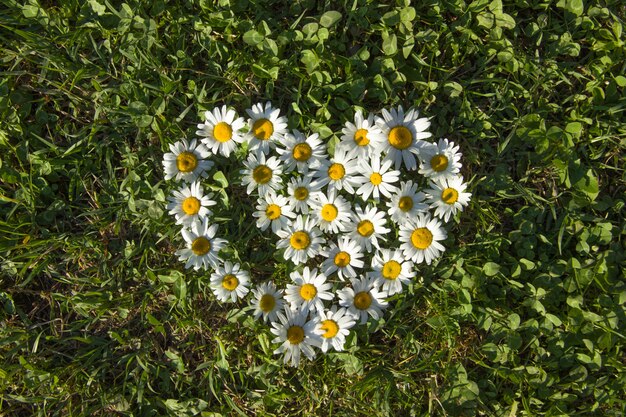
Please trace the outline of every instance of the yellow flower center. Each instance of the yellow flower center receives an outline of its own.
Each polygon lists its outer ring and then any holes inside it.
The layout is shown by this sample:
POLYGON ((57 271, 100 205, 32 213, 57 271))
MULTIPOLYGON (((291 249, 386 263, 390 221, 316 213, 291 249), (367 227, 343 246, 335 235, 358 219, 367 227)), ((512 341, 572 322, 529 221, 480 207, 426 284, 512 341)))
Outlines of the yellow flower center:
POLYGON ((317 291, 316 287, 312 284, 306 283, 301 286, 299 291, 300 295, 304 300, 309 301, 313 299, 316 295, 317 291))
POLYGON ((431 166, 434 171, 439 172, 444 171, 448 166, 448 159, 445 155, 439 154, 434 156, 433 156, 430 161, 431 166))
POLYGON ((402 150, 407 149, 411 144, 413 140, 413 136, 409 129, 404 126, 396 126, 389 131, 388 137, 388 141, 390 145, 397 149, 402 150))
POLYGON ((394 260, 391 260, 386 262, 383 266, 382 271, 382 276, 386 279, 391 280, 395 280, 400 274, 402 269, 401 264, 394 260))
POLYGON ((261 298, 259 302, 259 307, 262 311, 267 313, 271 312, 274 308, 276 304, 276 301, 274 297, 270 294, 264 294, 261 298))
POLYGON ((273 173, 272 169, 265 165, 259 165, 253 169, 252 176, 255 181, 259 184, 266 184, 272 179, 273 173))
POLYGON ((308 198, 309 192, 307 188, 305 187, 299 187, 294 190, 294 196, 296 200, 301 201, 302 201, 308 198))
POLYGON ((200 200, 195 197, 191 196, 184 199, 181 206, 184 213, 188 215, 194 215, 198 213, 200 209, 201 205, 201 204, 200 200))
POLYGON ((297 250, 301 250, 305 249, 309 246, 310 242, 310 237, 308 233, 304 231, 295 231, 290 238, 290 243, 293 248, 297 250))
POLYGON ((359 129, 355 132, 354 137, 354 142, 359 146, 367 146, 370 142, 369 138, 367 137, 368 131, 365 129, 359 129))
POLYGON ((457 189, 452 188, 447 188, 442 192, 441 196, 441 200, 442 199, 444 203, 451 205, 458 201, 458 195, 459 197, 457 189))
POLYGON ((369 292, 360 292, 354 295, 354 305, 357 309, 361 310, 365 310, 369 308, 372 302, 372 298, 369 292))
POLYGON ((332 320, 329 319, 322 321, 320 328, 320 329, 325 331, 325 333, 321 335, 325 338, 332 338, 336 336, 339 331, 339 327, 337 323, 332 320))
POLYGON ((252 128, 253 133, 256 138, 260 140, 268 140, 272 135, 274 131, 273 123, 267 119, 263 118, 255 121, 252 128))
POLYGON ((191 172, 197 167, 198 163, 198 159, 194 153, 188 151, 184 151, 179 154, 176 159, 176 163, 178 171, 186 173, 191 172))
POLYGON ((376 186, 382 183, 382 175, 379 175, 381 174, 375 172, 370 175, 370 182, 374 185, 376 186))
POLYGON ((223 277, 222 281, 222 285, 226 290, 231 291, 235 290, 239 284, 239 281, 235 275, 229 274, 223 277))
POLYGON ((351 259, 350 255, 346 252, 344 251, 340 251, 335 255, 334 260, 335 265, 341 268, 348 266, 351 260, 351 259))
POLYGON ((357 231, 361 236, 366 237, 370 237, 374 232, 374 227, 372 222, 368 220, 363 220, 358 223, 357 227, 357 231))
POLYGON ((281 213, 282 213, 281 208, 281 207, 275 204, 269 204, 266 209, 266 215, 269 220, 275 220, 280 217, 281 213))
POLYGON ((232 137, 232 127, 228 123, 224 122, 220 122, 214 126, 213 133, 213 137, 219 142, 223 143, 229 141, 232 137))
POLYGON ((321 216, 325 221, 330 222, 337 218, 338 212, 338 210, 335 205, 331 204, 325 204, 322 208, 321 212, 321 216))
POLYGON ((336 181, 342 179, 345 175, 345 169, 343 165, 339 163, 334 163, 329 167, 328 172, 328 174, 331 179, 336 181))
POLYGON ((292 154, 295 160, 296 160, 300 162, 305 162, 309 160, 309 159, 312 155, 312 150, 309 144, 305 143, 298 143, 294 148, 292 154))
POLYGON ((297 345, 301 343, 304 339, 304 330, 301 326, 293 325, 287 331, 287 340, 293 345, 297 345))
POLYGON ((413 207, 413 199, 408 196, 404 196, 399 199, 398 206, 403 212, 407 212, 411 210, 413 207))
POLYGON ((201 236, 201 237, 196 238, 192 243, 192 248, 191 246, 192 252, 196 255, 201 256, 206 254, 210 251, 211 247, 210 241, 206 238, 201 236))
POLYGON ((424 228, 418 228, 413 231, 411 235, 411 242, 415 248, 423 250, 427 248, 431 245, 433 239, 433 235, 427 228, 423 227, 424 228))

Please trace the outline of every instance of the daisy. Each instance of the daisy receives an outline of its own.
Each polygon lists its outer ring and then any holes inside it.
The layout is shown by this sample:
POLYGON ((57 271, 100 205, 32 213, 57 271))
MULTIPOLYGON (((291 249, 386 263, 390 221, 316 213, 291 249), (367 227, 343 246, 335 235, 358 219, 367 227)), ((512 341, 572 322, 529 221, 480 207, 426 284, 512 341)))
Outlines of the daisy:
POLYGON ((334 156, 330 160, 324 159, 320 161, 321 165, 319 169, 315 171, 314 175, 316 178, 315 183, 321 187, 327 185, 329 190, 345 190, 349 193, 354 194, 354 187, 358 187, 360 183, 356 180, 355 175, 358 171, 357 163, 353 154, 348 152, 344 147, 336 147, 334 156))
POLYGON ((368 275, 377 280, 377 285, 381 285, 383 290, 390 296, 394 294, 402 292, 402 285, 406 285, 410 280, 416 276, 413 262, 406 260, 400 250, 381 249, 377 252, 372 260, 372 265, 373 271, 368 275))
POLYGON ((402 243, 400 247, 402 250, 405 258, 409 259, 416 263, 420 263, 424 261, 430 265, 433 259, 437 258, 446 249, 438 242, 447 238, 446 230, 442 228, 439 220, 431 218, 429 214, 419 213, 417 218, 411 219, 401 226, 399 234, 399 239, 402 243))
POLYGON ((282 179, 282 170, 280 162, 277 158, 273 156, 267 159, 264 153, 258 151, 257 154, 251 153, 248 157, 244 164, 246 168, 239 171, 243 176, 242 181, 242 185, 247 185, 247 194, 251 194, 254 189, 258 188, 258 195, 263 195, 271 189, 276 190, 281 189, 282 179))
POLYGON ((385 136, 379 127, 374 123, 374 115, 370 114, 365 120, 362 113, 359 109, 355 114, 354 123, 346 122, 345 126, 342 130, 343 135, 340 141, 340 146, 345 148, 349 151, 354 152, 354 156, 359 159, 368 158, 375 154, 380 153, 379 149, 381 145, 385 140, 385 136))
POLYGON ((211 276, 210 281, 210 285, 216 297, 219 301, 225 302, 229 301, 234 302, 239 298, 243 298, 249 291, 248 286, 250 281, 248 272, 242 269, 238 263, 234 264, 229 261, 225 261, 223 267, 219 266, 211 276))
POLYGON ((285 164, 285 171, 289 172, 295 169, 301 173, 307 173, 309 169, 314 169, 320 166, 320 160, 326 158, 326 150, 317 133, 313 134, 307 137, 297 130, 293 130, 292 134, 286 133, 283 138, 283 144, 285 149, 278 147, 276 151, 280 154, 280 158, 285 164))
POLYGON ((214 237, 218 227, 216 224, 210 226, 207 218, 202 222, 196 222, 192 224, 190 229, 183 228, 181 233, 188 246, 187 248, 176 251, 176 253, 179 257, 179 261, 186 261, 185 269, 193 266, 194 270, 199 270, 201 267, 208 270, 209 266, 216 269, 221 261, 217 254, 227 242, 226 240, 214 237))
POLYGON ((336 233, 340 231, 345 231, 352 215, 351 205, 346 199, 341 196, 337 195, 334 191, 330 191, 329 195, 322 193, 317 194, 317 199, 311 204, 312 215, 317 219, 317 224, 322 231, 336 233))
POLYGON ((286 228, 296 216, 291 205, 286 197, 277 194, 272 190, 267 192, 263 198, 259 198, 256 208, 257 210, 252 215, 257 218, 256 226, 264 232, 271 224, 272 232, 275 233, 279 230, 286 228))
POLYGON ((254 104, 251 109, 247 109, 246 111, 250 118, 248 121, 249 125, 249 132, 245 135, 245 139, 248 140, 250 151, 259 151, 267 154, 271 148, 275 148, 275 142, 279 140, 283 134, 287 132, 287 119, 283 116, 279 117, 280 109, 273 109, 271 102, 266 102, 265 109, 261 103, 254 104))
POLYGON ((340 306, 345 307, 355 318, 355 320, 360 320, 360 324, 364 324, 370 315, 375 319, 382 317, 382 312, 388 305, 384 298, 386 295, 378 290, 375 279, 363 277, 359 279, 355 278, 351 279, 352 288, 348 287, 338 291, 338 295, 340 299, 340 306))
POLYGON ((357 276, 354 268, 362 268, 364 263, 361 259, 363 255, 361 247, 355 242, 344 236, 339 238, 338 244, 331 242, 328 249, 323 250, 321 254, 327 258, 324 262, 322 266, 325 275, 329 276, 336 272, 339 277, 342 281, 346 278, 352 278, 357 276))
POLYGON ((347 236, 367 252, 372 252, 373 247, 379 248, 378 239, 387 240, 383 235, 389 233, 390 229, 384 227, 386 221, 384 212, 377 210, 376 206, 368 205, 364 211, 360 206, 356 206, 356 213, 353 213, 352 220, 347 231, 347 236))
POLYGON ((251 291, 254 297, 253 305, 254 309, 254 318, 255 320, 262 316, 264 321, 277 321, 279 312, 284 308, 284 302, 282 296, 282 291, 278 290, 273 282, 265 282, 251 291))
POLYGON ((290 274, 293 284, 287 284, 285 295, 285 300, 290 303, 291 310, 298 310, 304 313, 322 311, 324 307, 323 300, 332 300, 335 295, 331 292, 332 284, 326 282, 327 277, 315 268, 310 270, 308 266, 303 269, 302 273, 295 271, 290 274))
POLYGON ((450 180, 456 177, 462 166, 460 160, 462 155, 459 152, 459 146, 455 146, 454 142, 449 142, 448 139, 440 139, 438 144, 425 144, 420 150, 419 154, 420 164, 419 173, 433 180, 441 180, 446 179, 450 180))
POLYGON ((288 185, 289 202, 293 207, 295 211, 304 214, 308 214, 312 203, 316 200, 320 189, 322 186, 318 183, 312 183, 312 176, 303 176, 299 178, 292 178, 288 185))
POLYGON ((415 155, 423 145, 422 139, 429 138, 432 134, 426 131, 431 124, 427 118, 418 118, 419 114, 417 110, 412 109, 405 115, 401 105, 398 109, 382 110, 383 118, 377 118, 376 123, 383 132, 385 139, 380 146, 378 150, 386 152, 386 160, 391 160, 395 163, 395 168, 399 169, 403 162, 405 166, 408 170, 415 170, 417 166, 415 155))
POLYGON ((285 248, 284 258, 291 261, 297 265, 305 262, 319 253, 324 240, 319 229, 315 227, 315 220, 312 218, 304 218, 300 215, 298 215, 292 225, 287 226, 285 229, 277 231, 277 235, 281 238, 276 247, 279 249, 285 248))
POLYGON ((344 308, 337 309, 334 305, 329 311, 319 311, 319 322, 316 328, 316 333, 321 336, 321 344, 320 348, 325 354, 331 346, 337 351, 343 351, 346 338, 349 334, 350 330, 355 324, 355 318, 344 308))
POLYGON ((201 222, 205 218, 213 214, 207 207, 215 205, 215 201, 204 195, 199 182, 194 182, 187 187, 183 187, 178 190, 173 191, 173 195, 168 198, 169 202, 167 208, 170 214, 175 216, 176 220, 176 224, 181 224, 185 226, 191 226, 192 223, 201 222))
POLYGON ((463 208, 467 206, 471 197, 471 193, 464 192, 468 185, 463 182, 463 176, 458 176, 451 179, 447 179, 430 183, 430 189, 426 190, 426 195, 431 208, 435 210, 435 215, 447 222, 451 216, 455 215, 457 211, 463 211, 463 208))
POLYGON ((396 224, 400 225, 409 219, 416 217, 419 212, 424 212, 428 210, 428 205, 424 203, 425 195, 423 192, 417 192, 417 184, 415 184, 411 181, 400 183, 400 189, 392 196, 390 201, 386 201, 389 208, 387 212, 391 218, 396 224))
POLYGON ((203 144, 199 143, 194 138, 189 144, 184 138, 180 141, 169 145, 171 152, 164 154, 163 160, 163 164, 165 175, 165 179, 169 180, 175 177, 176 181, 183 180, 187 182, 193 182, 199 177, 207 177, 207 172, 215 165, 212 161, 205 159, 210 156, 210 152, 203 144))
POLYGON ((208 111, 205 112, 205 122, 197 125, 196 134, 202 137, 202 142, 215 154, 219 153, 226 157, 236 148, 237 143, 243 143, 243 137, 240 132, 244 125, 244 119, 237 116, 236 112, 232 109, 228 109, 226 105, 222 105, 221 111, 217 106, 212 112, 208 111))
POLYGON ((371 162, 364 160, 360 161, 359 165, 360 175, 355 178, 361 185, 355 193, 360 195, 364 201, 367 201, 370 195, 378 202, 380 198, 381 192, 386 198, 391 198, 392 193, 396 191, 398 187, 391 185, 399 180, 400 171, 396 170, 389 170, 393 162, 392 160, 385 160, 381 167, 380 156, 376 155, 371 158, 371 162))
POLYGON ((293 366, 298 366, 300 360, 301 352, 311 360, 316 356, 313 347, 317 347, 321 344, 320 337, 315 331, 320 318, 315 317, 307 321, 307 313, 298 312, 294 312, 289 309, 285 309, 284 314, 278 313, 279 322, 273 320, 271 332, 276 336, 271 343, 281 343, 280 347, 275 350, 273 354, 280 354, 284 353, 284 363, 293 366))

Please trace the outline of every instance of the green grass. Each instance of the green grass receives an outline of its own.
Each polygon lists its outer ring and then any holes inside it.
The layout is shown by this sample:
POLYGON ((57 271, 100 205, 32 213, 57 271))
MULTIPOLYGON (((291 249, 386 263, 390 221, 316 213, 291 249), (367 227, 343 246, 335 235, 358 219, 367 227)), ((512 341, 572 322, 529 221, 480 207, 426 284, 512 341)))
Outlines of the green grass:
MULTIPOLYGON (((123 4, 101 0, 27 1, 1 0, 0 27, 0 301, 0 416, 372 415, 619 416, 626 414, 626 295, 625 272, 626 66, 625 7, 618 0, 472 1, 375 2, 363 0, 340 2, 239 0, 133 1, 123 4), (182 242, 163 204, 171 186, 163 181, 161 158, 169 143, 193 136, 202 112, 224 102, 241 110, 260 100, 270 100, 288 114, 291 128, 314 131, 330 142, 357 105, 372 111, 399 104, 416 107, 431 119, 434 137, 447 137, 462 146, 465 178, 471 180, 472 203, 451 230, 446 252, 435 266, 419 268, 422 279, 397 298, 381 322, 362 328, 349 340, 347 352, 324 355, 295 369, 285 368, 273 353, 269 331, 246 314, 214 300, 204 274, 186 271, 173 254, 182 242)), ((285 276, 287 266, 252 249, 272 247, 268 237, 247 226, 245 209, 233 210, 234 224, 220 223, 234 242, 230 255, 245 262, 257 276, 285 276)), ((230 200, 246 203, 240 191, 233 190, 230 200)), ((223 166, 230 183, 237 169, 223 166)))

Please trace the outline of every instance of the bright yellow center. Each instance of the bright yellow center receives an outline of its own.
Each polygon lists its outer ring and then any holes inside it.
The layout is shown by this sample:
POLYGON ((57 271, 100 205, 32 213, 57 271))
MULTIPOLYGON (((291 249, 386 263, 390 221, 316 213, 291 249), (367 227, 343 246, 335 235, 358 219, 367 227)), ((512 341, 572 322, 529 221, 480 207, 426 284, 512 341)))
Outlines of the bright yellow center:
POLYGON ((427 228, 423 227, 424 228, 418 228, 413 231, 411 235, 411 242, 415 248, 423 250, 427 248, 431 245, 433 239, 433 235, 427 228))
POLYGON ((363 220, 358 223, 357 227, 357 231, 361 236, 366 237, 370 237, 374 232, 374 227, 372 222, 368 220, 363 220))
POLYGON ((336 219, 336 218, 338 214, 338 210, 335 205, 331 204, 325 204, 322 208, 321 212, 321 216, 325 221, 330 222, 336 219))
POLYGON ((296 200, 301 201, 306 200, 309 194, 308 188, 304 187, 299 187, 294 190, 294 196, 296 200))
POLYGON ((442 199, 444 203, 451 205, 458 201, 458 192, 456 189, 452 188, 447 188, 442 192, 441 196, 441 200, 442 199))
POLYGON ((394 260, 391 260, 386 262, 383 266, 382 271, 382 276, 386 279, 391 280, 395 280, 400 274, 402 269, 401 264, 394 260))
POLYGON ((382 183, 382 175, 379 175, 381 174, 375 172, 370 175, 370 182, 374 185, 376 186, 382 183))
POLYGON ((191 246, 192 252, 196 255, 201 256, 206 254, 210 251, 211 247, 210 241, 206 238, 201 236, 201 237, 196 238, 192 243, 192 248, 191 246))
POLYGON ((351 260, 351 259, 350 255, 346 252, 344 251, 340 251, 335 255, 334 260, 335 265, 341 268, 348 266, 351 260))
POLYGON ((267 313, 272 311, 274 309, 276 302, 275 297, 270 294, 264 294, 261 298, 259 302, 259 306, 262 311, 267 313))
POLYGON ((195 197, 190 196, 184 199, 181 206, 184 213, 188 215, 194 215, 198 213, 200 209, 201 205, 200 200, 195 197))
POLYGON ((236 276, 231 274, 229 274, 224 276, 222 280, 222 287, 229 291, 232 291, 236 289, 239 283, 239 282, 236 276))
POLYGON ((255 121, 252 128, 253 133, 256 138, 260 140, 268 140, 272 135, 274 131, 273 123, 267 119, 263 118, 255 121))
POLYGON ((336 181, 342 179, 345 175, 345 169, 343 165, 339 163, 334 163, 329 167, 328 172, 328 174, 331 179, 336 181))
POLYGON ((232 137, 232 127, 228 123, 224 122, 220 122, 216 124, 213 130, 213 137, 219 142, 223 143, 229 141, 232 137))
POLYGON ((298 143, 294 148, 292 153, 295 160, 299 161, 300 162, 305 162, 309 160, 309 159, 312 155, 312 150, 309 144, 305 143, 298 143))
POLYGON ((413 140, 413 136, 409 129, 403 126, 396 126, 389 131, 388 137, 388 141, 390 145, 397 149, 402 150, 407 149, 411 144, 413 140))
POLYGON ((448 166, 448 159, 445 155, 439 154, 434 156, 433 156, 430 161, 431 166, 434 171, 439 172, 444 171, 448 166))
POLYGON ((295 231, 290 238, 290 243, 293 248, 297 250, 302 250, 308 247, 310 243, 310 239, 309 234, 303 231, 295 231))
POLYGON ((306 283, 301 286, 299 291, 300 295, 304 300, 309 301, 313 299, 316 295, 317 291, 316 287, 312 284, 306 283))
POLYGON ((407 212, 411 210, 413 207, 413 199, 408 196, 404 196, 399 199, 398 206, 403 212, 407 212))
POLYGON ((354 295, 354 305, 357 309, 361 310, 365 310, 369 308, 372 302, 372 298, 369 292, 360 292, 354 295))
POLYGON ((301 343, 304 339, 304 330, 301 326, 293 325, 287 331, 287 340, 293 345, 297 345, 301 343))
POLYGON ((259 165, 253 169, 252 176, 256 183, 261 184, 266 184, 272 179, 273 173, 272 169, 265 165, 259 165))
POLYGON ((267 218, 271 220, 275 220, 280 217, 281 213, 281 207, 275 204, 269 204, 266 209, 266 214, 267 218))
POLYGON ((198 163, 197 158, 194 153, 188 151, 184 151, 177 156, 176 161, 177 169, 181 172, 187 173, 193 171, 197 167, 198 163))
POLYGON ((322 321, 320 328, 320 329, 325 331, 325 333, 321 335, 325 338, 332 338, 336 336, 339 331, 339 327, 337 323, 332 320, 329 319, 322 321))
POLYGON ((369 138, 367 137, 368 131, 365 129, 359 129, 355 132, 354 137, 354 142, 359 146, 367 146, 370 142, 369 138))

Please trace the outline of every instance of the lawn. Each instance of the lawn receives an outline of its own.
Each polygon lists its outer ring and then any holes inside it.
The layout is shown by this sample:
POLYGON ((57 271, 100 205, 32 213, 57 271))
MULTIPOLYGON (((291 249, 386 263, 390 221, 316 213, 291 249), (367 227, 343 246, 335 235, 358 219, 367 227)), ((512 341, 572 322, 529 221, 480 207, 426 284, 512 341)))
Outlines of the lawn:
MULTIPOLYGON (((474 416, 621 416, 626 414, 626 200, 626 7, 621 0, 439 0, 409 1, 129 0, 125 3, 107 0, 0 0, 0 38, 0 416, 474 416), (461 147, 462 174, 472 195, 469 205, 446 225, 445 252, 429 265, 420 262, 409 285, 390 299, 384 317, 353 327, 342 352, 320 353, 296 367, 285 366, 270 326, 253 318, 249 299, 222 304, 211 290, 209 271, 186 269, 176 252, 186 244, 166 205, 176 183, 164 179, 162 160, 170 145, 182 139, 193 140, 206 112, 226 104, 243 116, 252 105, 269 101, 287 117, 289 128, 319 136, 332 154, 356 109, 374 113, 400 105, 430 119, 430 141, 445 137, 461 147)), ((207 183, 221 205, 214 219, 227 243, 220 256, 241 263, 256 284, 272 279, 284 285, 296 267, 284 258, 271 232, 256 229, 252 215, 256 201, 240 183, 245 145, 230 158, 216 159, 207 183)), ((319 257, 308 262, 319 267, 319 257)))

